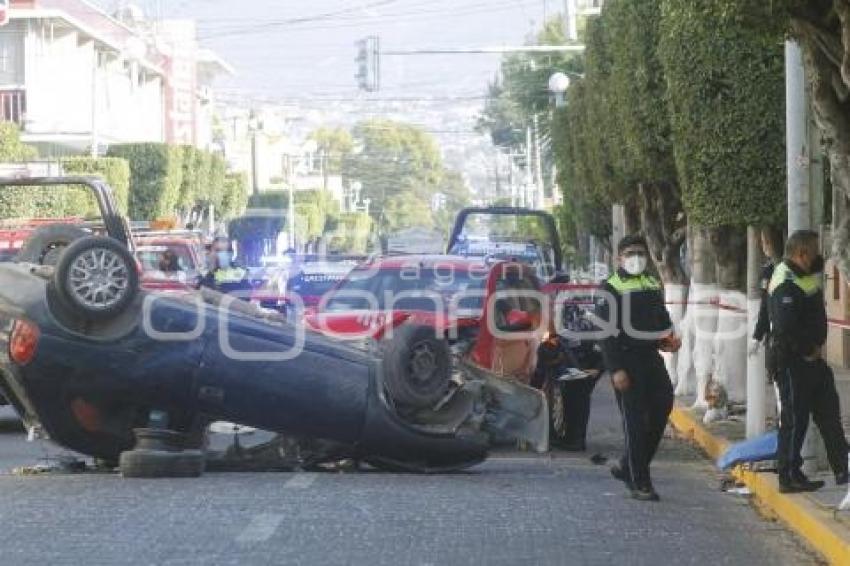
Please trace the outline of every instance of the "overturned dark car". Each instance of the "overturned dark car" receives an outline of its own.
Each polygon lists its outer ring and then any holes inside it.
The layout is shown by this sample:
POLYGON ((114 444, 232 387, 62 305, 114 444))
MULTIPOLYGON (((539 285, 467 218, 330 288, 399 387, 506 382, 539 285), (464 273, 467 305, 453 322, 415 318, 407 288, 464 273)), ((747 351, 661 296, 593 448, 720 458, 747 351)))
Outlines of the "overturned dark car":
MULTIPOLYGON (((58 444, 119 466, 125 476, 196 476, 203 471, 207 454, 204 431, 211 421, 226 421, 328 445, 327 458, 349 458, 385 469, 420 472, 438 472, 466 468, 484 460, 494 441, 520 441, 542 452, 548 448, 548 415, 544 395, 526 386, 480 373, 466 372, 452 361, 453 351, 437 336, 428 336, 413 324, 399 329, 389 344, 347 343, 326 338, 235 298, 213 292, 156 294, 141 291, 130 231, 107 199, 98 198, 103 223, 63 246, 54 266, 27 261, 0 264, 0 387, 28 426, 42 431, 58 444), (445 393, 433 405, 412 407, 393 397, 387 380, 410 387, 439 388, 445 393)), ((100 193, 109 189, 93 179, 74 179, 76 183, 100 193)), ((31 180, 60 190, 69 179, 31 180)))

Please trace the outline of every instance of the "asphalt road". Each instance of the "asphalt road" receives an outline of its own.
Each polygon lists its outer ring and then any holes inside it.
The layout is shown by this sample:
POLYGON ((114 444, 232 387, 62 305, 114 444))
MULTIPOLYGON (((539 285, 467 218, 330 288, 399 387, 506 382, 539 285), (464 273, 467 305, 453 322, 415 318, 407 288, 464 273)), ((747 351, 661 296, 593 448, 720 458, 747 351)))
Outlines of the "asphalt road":
POLYGON ((326 473, 208 474, 197 480, 124 480, 113 474, 95 474, 22 476, 9 473, 13 467, 35 464, 43 454, 58 455, 62 451, 40 442, 28 444, 8 421, 0 437, 0 562, 5 566, 22 564, 155 565, 210 564, 413 564, 417 565, 486 564, 593 564, 666 565, 693 564, 802 565, 819 563, 792 535, 776 524, 761 519, 743 497, 719 493, 715 471, 691 447, 667 438, 654 468, 655 483, 663 498, 659 504, 628 500, 621 485, 610 477, 606 466, 593 465, 588 458, 593 452, 614 457, 621 444, 616 413, 607 387, 600 384, 595 399, 589 454, 556 453, 548 457, 503 452, 470 472, 437 476, 397 475, 374 472, 326 473))

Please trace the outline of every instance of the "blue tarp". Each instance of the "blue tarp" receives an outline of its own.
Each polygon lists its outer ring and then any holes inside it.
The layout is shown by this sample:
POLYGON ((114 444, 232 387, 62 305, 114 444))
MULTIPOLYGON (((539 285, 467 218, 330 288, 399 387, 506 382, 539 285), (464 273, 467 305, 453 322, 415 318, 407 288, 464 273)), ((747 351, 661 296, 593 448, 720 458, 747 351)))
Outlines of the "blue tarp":
POLYGON ((732 468, 738 464, 758 462, 775 459, 778 443, 778 432, 774 430, 758 437, 734 444, 717 460, 717 467, 724 471, 732 468))

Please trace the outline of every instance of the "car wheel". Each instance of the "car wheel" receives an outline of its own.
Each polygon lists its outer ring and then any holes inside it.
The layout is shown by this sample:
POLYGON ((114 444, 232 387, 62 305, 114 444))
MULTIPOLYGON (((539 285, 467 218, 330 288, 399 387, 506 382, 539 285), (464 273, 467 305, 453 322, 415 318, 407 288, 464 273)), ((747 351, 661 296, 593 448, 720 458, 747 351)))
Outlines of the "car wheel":
POLYGON ((199 477, 205 469, 205 456, 201 450, 187 450, 182 448, 185 442, 184 436, 174 431, 155 429, 137 429, 135 432, 137 440, 136 446, 133 450, 122 452, 119 459, 119 469, 122 476, 126 478, 180 478, 199 477))
POLYGON ((54 284, 62 301, 78 314, 88 319, 99 320, 109 319, 121 313, 137 295, 139 288, 139 275, 134 258, 122 244, 108 237, 87 237, 71 243, 61 256, 54 272, 54 284))
POLYGON ((549 409, 550 431, 550 442, 554 445, 564 442, 566 437, 566 413, 564 400, 563 389, 557 382, 547 381, 545 388, 545 393, 549 409))
POLYGON ((451 352, 446 340, 437 337, 433 327, 410 324, 395 329, 391 341, 386 345, 384 359, 384 382, 390 397, 398 404, 413 408, 428 408, 433 406, 444 397, 448 390, 451 374, 451 352))
POLYGON ((64 250, 73 242, 87 236, 88 232, 77 226, 66 224, 53 224, 37 228, 28 239, 16 257, 16 261, 23 263, 30 263, 41 265, 56 266, 64 250))

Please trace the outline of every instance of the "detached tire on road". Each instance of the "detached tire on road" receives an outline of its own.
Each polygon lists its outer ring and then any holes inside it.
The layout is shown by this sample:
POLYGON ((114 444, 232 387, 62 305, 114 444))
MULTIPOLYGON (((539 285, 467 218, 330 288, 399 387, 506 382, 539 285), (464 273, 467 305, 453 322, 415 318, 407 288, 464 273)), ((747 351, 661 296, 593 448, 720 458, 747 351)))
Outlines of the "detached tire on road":
POLYGON ((60 257, 54 273, 54 284, 61 301, 79 315, 90 320, 105 320, 115 317, 125 310, 139 293, 139 276, 135 259, 126 247, 116 240, 106 237, 85 237, 74 242, 67 247, 60 257))
POLYGON ((89 235, 87 231, 77 226, 69 224, 53 224, 38 228, 29 237, 16 257, 16 262, 55 266, 65 249, 72 243, 89 235))
POLYGON ((438 338, 433 327, 410 324, 406 324, 394 330, 392 340, 386 345, 384 359, 384 382, 390 397, 397 403, 406 407, 419 409, 432 407, 446 395, 451 377, 452 365, 451 351, 445 339, 438 338))
POLYGON ((205 458, 202 452, 198 450, 184 450, 177 452, 150 450, 134 450, 121 453, 119 464, 119 469, 123 477, 128 478, 186 478, 201 477, 205 467, 205 458))
POLYGON ((201 450, 184 448, 187 438, 183 435, 172 430, 154 429, 138 429, 134 431, 137 441, 136 446, 133 450, 122 452, 119 459, 119 470, 124 478, 189 478, 202 476, 205 468, 205 455, 201 450))

